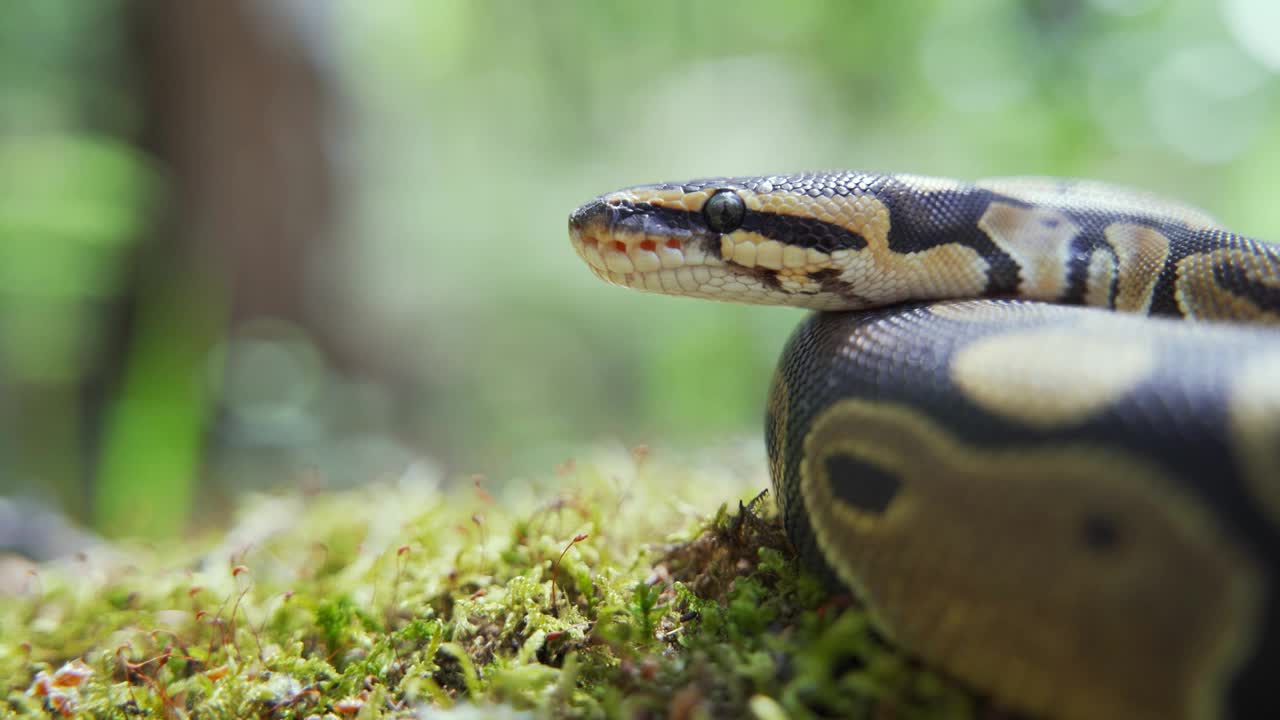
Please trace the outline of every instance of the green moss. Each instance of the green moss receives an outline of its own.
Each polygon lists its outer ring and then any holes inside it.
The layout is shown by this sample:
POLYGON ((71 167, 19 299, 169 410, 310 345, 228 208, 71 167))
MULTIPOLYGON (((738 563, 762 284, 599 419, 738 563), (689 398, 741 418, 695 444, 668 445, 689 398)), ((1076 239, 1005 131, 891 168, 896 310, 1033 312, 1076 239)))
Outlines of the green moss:
POLYGON ((743 465, 740 458, 712 456, 678 463, 620 454, 583 463, 553 479, 517 485, 497 499, 480 487, 408 483, 312 498, 249 497, 238 526, 197 553, 120 547, 110 559, 42 569, 26 595, 0 599, 0 715, 39 717, 78 712, 105 717, 181 714, 194 718, 414 717, 420 711, 470 708, 513 717, 630 717, 639 714, 684 717, 970 717, 977 709, 972 698, 908 660, 880 639, 862 612, 796 566, 767 501, 727 510, 724 499, 752 497, 765 483, 763 476, 738 477, 721 468, 743 465))

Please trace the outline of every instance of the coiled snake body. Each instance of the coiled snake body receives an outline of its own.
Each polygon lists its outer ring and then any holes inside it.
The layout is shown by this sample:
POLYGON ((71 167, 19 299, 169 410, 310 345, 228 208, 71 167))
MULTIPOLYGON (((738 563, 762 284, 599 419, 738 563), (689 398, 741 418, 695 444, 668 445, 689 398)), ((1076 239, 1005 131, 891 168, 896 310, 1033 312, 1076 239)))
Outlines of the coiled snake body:
POLYGON ((1226 232, 1203 212, 1142 193, 1097 183, 1040 179, 1001 179, 970 184, 936 178, 841 172, 752 178, 721 178, 630 188, 601 196, 572 213, 569 230, 576 250, 600 278, 636 289, 750 303, 786 304, 817 309, 794 333, 779 363, 768 399, 766 436, 775 491, 789 535, 804 559, 858 595, 885 633, 909 651, 1023 713, 1073 719, 1280 717, 1280 270, 1280 247, 1226 232))

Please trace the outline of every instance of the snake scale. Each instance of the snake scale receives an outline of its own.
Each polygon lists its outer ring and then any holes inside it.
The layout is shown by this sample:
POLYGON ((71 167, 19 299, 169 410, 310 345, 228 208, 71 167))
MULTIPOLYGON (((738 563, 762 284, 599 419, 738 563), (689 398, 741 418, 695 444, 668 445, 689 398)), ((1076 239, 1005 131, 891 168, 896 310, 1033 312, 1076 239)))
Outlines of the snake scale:
POLYGON ((1097 182, 1024 177, 966 183, 921 176, 834 172, 763 177, 717 178, 628 188, 600 196, 576 210, 568 220, 573 246, 595 274, 609 282, 651 292, 818 309, 799 325, 782 354, 767 401, 766 438, 773 484, 787 533, 805 561, 858 596, 886 635, 910 652, 1022 714, 1066 719, 1280 717, 1280 297, 1280 247, 1227 232, 1204 212, 1153 195, 1097 182))

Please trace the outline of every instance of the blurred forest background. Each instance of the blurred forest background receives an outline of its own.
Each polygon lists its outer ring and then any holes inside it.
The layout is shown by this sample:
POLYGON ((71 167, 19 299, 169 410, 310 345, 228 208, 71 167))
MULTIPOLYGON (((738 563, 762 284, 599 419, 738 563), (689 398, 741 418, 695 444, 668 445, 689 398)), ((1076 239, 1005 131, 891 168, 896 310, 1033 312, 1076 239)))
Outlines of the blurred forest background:
POLYGON ((337 487, 398 477, 409 467, 446 478, 484 473, 491 484, 549 471, 581 448, 612 442, 678 449, 757 435, 773 360, 800 313, 648 296, 602 285, 575 259, 565 232, 567 213, 596 193, 640 182, 843 167, 976 177, 1009 173, 1085 176, 1149 188, 1201 205, 1241 232, 1280 239, 1276 192, 1280 171, 1280 4, 1271 0, 779 1, 526 2, 522 0, 42 0, 0 3, 0 497, 51 506, 98 532, 160 539, 222 522, 236 494, 267 486, 337 487))

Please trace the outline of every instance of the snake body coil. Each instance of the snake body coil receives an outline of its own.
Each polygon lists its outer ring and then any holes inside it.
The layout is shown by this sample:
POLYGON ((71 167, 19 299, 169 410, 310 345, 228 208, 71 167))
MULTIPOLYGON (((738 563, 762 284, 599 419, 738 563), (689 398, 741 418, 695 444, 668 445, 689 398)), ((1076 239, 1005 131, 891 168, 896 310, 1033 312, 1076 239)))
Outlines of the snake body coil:
POLYGON ((1011 178, 968 184, 942 179, 843 172, 752 178, 721 178, 626 189, 598 197, 570 217, 572 243, 597 276, 643 290, 754 303, 789 304, 821 310, 800 325, 783 354, 769 395, 766 434, 774 486, 787 530, 803 558, 860 597, 886 634, 915 654, 1022 712, 1070 719, 1280 717, 1280 493, 1280 248, 1222 230, 1205 213, 1142 193, 1097 183, 1011 178))

